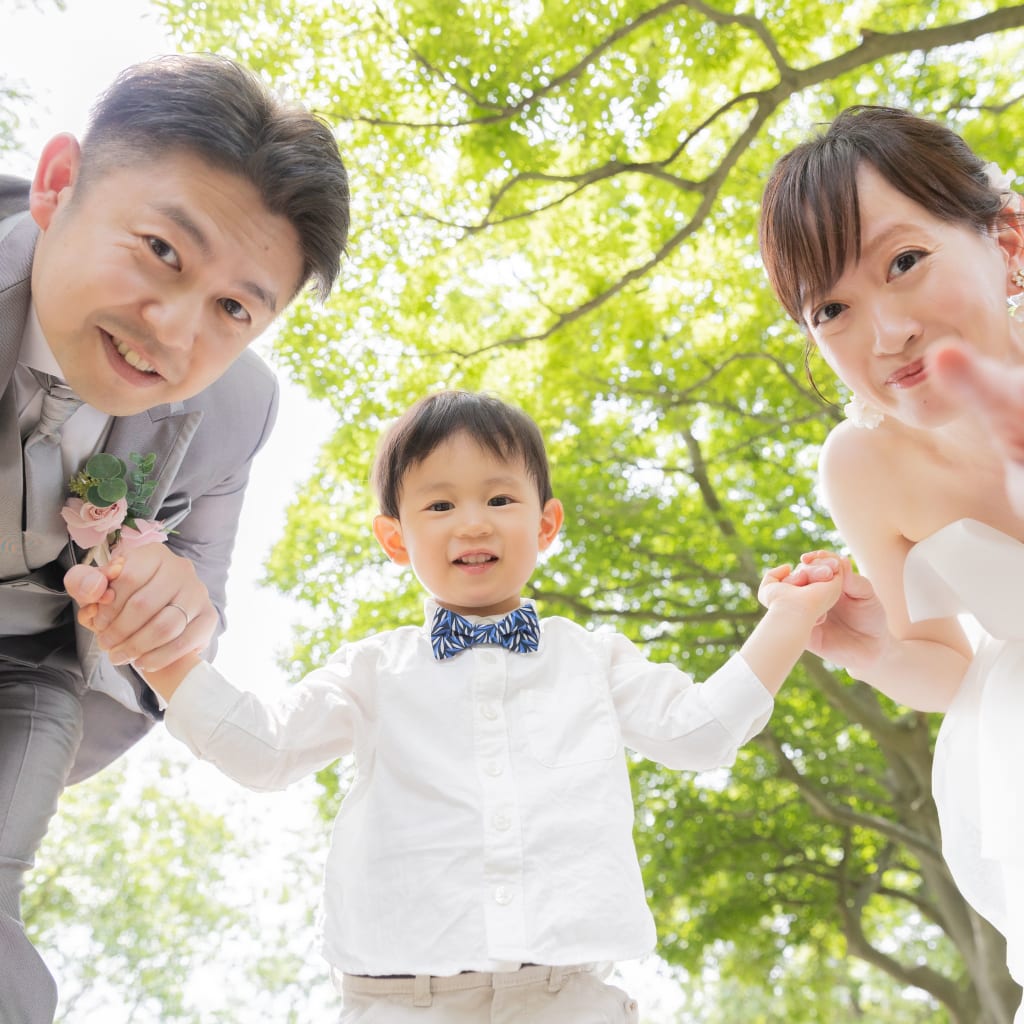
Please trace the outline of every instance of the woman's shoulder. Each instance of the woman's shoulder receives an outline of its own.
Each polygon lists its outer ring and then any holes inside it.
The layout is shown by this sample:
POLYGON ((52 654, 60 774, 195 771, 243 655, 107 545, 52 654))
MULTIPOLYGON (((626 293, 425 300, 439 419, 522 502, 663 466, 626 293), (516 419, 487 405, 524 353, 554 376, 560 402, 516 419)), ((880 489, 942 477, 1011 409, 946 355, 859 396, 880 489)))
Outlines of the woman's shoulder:
POLYGON ((902 461, 909 446, 908 438, 894 425, 884 422, 875 429, 866 429, 844 420, 829 433, 822 447, 819 459, 819 470, 823 482, 827 484, 829 480, 852 477, 857 485, 890 476, 893 467, 902 461))
POLYGON ((819 477, 822 499, 840 531, 849 542, 865 528, 889 532, 906 518, 907 506, 914 501, 914 441, 900 425, 887 420, 874 429, 866 429, 845 421, 833 429, 824 443, 819 459, 819 477))

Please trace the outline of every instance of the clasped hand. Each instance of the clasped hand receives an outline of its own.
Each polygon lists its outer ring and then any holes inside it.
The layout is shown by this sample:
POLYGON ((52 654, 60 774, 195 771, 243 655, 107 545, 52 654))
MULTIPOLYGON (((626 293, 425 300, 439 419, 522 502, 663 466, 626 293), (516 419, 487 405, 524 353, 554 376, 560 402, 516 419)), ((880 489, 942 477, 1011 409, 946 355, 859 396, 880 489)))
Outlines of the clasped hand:
POLYGON ((159 671, 188 654, 205 650, 216 629, 218 618, 205 586, 199 578, 191 561, 175 554, 163 545, 152 544, 137 548, 101 567, 78 565, 69 570, 64 579, 66 590, 79 606, 78 621, 96 634, 97 643, 115 665, 131 664, 140 671, 159 671))

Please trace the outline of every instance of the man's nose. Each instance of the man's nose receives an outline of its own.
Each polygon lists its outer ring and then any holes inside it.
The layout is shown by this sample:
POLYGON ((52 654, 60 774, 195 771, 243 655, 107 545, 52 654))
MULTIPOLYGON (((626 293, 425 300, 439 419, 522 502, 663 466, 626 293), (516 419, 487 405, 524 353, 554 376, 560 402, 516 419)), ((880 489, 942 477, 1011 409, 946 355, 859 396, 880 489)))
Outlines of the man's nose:
POLYGON ((163 347, 172 349, 189 350, 194 346, 199 333, 200 312, 197 308, 194 300, 183 295, 174 297, 154 300, 146 304, 143 309, 143 317, 152 334, 154 340, 163 347))

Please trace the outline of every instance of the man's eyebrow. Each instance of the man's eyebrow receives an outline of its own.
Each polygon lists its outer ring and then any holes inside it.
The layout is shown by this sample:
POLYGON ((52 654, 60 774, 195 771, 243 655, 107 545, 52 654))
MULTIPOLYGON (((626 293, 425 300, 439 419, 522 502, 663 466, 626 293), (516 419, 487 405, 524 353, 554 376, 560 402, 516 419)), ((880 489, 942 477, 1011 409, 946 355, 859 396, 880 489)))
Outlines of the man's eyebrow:
MULTIPOLYGON (((204 256, 209 257, 213 251, 209 240, 203 231, 181 206, 174 204, 161 204, 157 203, 152 205, 155 211, 168 219, 188 235, 204 256)), ((268 308, 271 314, 277 314, 277 297, 255 281, 241 280, 236 283, 243 290, 247 292, 268 308)))

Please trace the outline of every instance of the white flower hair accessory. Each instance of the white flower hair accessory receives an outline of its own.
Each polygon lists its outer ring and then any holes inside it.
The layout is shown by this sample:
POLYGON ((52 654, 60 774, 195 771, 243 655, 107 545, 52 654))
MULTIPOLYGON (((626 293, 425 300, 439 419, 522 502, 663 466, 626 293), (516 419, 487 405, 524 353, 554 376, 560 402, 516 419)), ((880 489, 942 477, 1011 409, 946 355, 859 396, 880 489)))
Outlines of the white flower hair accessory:
POLYGON ((989 182, 995 190, 1001 193, 1005 193, 1011 191, 1011 187, 1016 179, 1016 174, 1013 170, 1004 172, 993 162, 989 162, 983 168, 989 182))
POLYGON ((865 401, 854 394, 851 399, 844 407, 843 411, 845 416, 854 426, 865 429, 875 429, 881 424, 884 418, 883 412, 877 407, 865 401))

